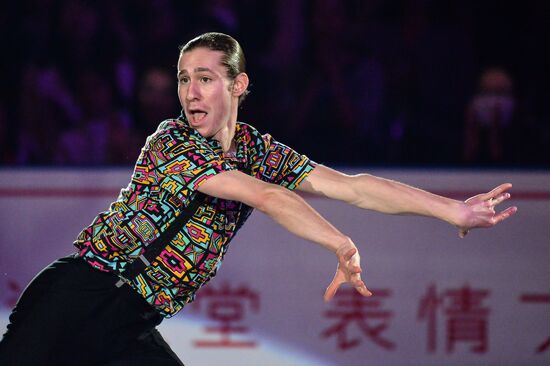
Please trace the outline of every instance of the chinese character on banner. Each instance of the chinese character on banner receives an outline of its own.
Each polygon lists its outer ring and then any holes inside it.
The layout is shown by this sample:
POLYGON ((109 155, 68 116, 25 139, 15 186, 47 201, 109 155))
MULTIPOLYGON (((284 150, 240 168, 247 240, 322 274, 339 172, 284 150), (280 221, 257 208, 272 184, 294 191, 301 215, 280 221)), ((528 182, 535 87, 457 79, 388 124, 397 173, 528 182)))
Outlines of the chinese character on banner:
POLYGON ((446 333, 446 349, 447 353, 453 352, 457 342, 470 342, 474 343, 469 350, 475 353, 486 353, 488 343, 487 318, 489 314, 489 309, 481 306, 482 301, 489 295, 489 290, 472 289, 467 284, 461 288, 457 289, 450 289, 445 291, 439 295, 434 284, 431 284, 428 288, 424 296, 421 298, 418 311, 418 319, 427 321, 427 348, 429 352, 436 352, 437 330, 437 321, 438 309, 442 309, 445 317, 446 333))
POLYGON ((389 289, 372 289, 373 296, 369 297, 363 297, 353 288, 351 289, 340 289, 337 293, 333 301, 333 308, 325 312, 326 317, 332 319, 338 319, 335 323, 321 333, 322 338, 336 337, 338 348, 344 351, 358 346, 361 342, 361 337, 352 337, 350 327, 354 325, 353 329, 357 329, 365 336, 369 338, 373 342, 384 349, 391 350, 395 349, 395 344, 390 340, 384 338, 382 333, 389 327, 388 323, 393 316, 393 312, 388 310, 384 310, 382 306, 382 302, 384 298, 389 297, 391 293, 389 289))
MULTIPOLYGON (((520 302, 527 303, 543 303, 550 304, 550 293, 532 293, 528 294, 523 294, 519 297, 520 302)), ((550 335, 548 338, 539 345, 538 345, 536 349, 536 353, 542 353, 546 351, 550 348, 550 335)))
POLYGON ((249 329, 241 324, 245 316, 247 310, 251 310, 257 313, 259 310, 259 297, 258 293, 246 286, 232 288, 226 283, 218 287, 209 286, 202 289, 193 306, 193 310, 205 312, 208 319, 218 323, 214 326, 207 326, 205 329, 207 333, 217 333, 219 336, 212 340, 197 340, 193 342, 196 347, 218 347, 249 348, 256 347, 256 342, 251 340, 235 339, 234 335, 242 335, 247 333, 249 329))

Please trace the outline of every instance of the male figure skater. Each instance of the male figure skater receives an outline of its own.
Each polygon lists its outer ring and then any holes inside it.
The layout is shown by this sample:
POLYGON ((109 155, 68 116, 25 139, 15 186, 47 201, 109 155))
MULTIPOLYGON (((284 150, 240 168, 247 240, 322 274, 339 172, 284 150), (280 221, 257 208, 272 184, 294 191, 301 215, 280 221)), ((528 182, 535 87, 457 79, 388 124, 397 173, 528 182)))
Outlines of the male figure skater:
POLYGON ((365 174, 349 176, 315 163, 267 135, 262 135, 251 126, 237 121, 238 106, 247 93, 249 83, 242 50, 236 40, 221 33, 206 33, 190 41, 181 48, 177 73, 179 98, 184 112, 179 118, 162 122, 155 133, 148 138, 137 161, 130 183, 106 212, 101 212, 76 240, 77 254, 58 260, 38 275, 27 288, 12 313, 7 331, 0 345, 0 365, 182 365, 155 328, 164 317, 171 317, 193 299, 197 290, 214 276, 231 240, 255 207, 263 212, 292 233, 318 244, 335 253, 338 263, 335 274, 324 295, 326 302, 331 299, 342 284, 349 283, 363 296, 371 296, 361 277, 360 256, 355 243, 328 222, 292 190, 297 190, 343 201, 361 208, 392 214, 413 214, 435 217, 456 226, 463 237, 472 228, 493 226, 516 212, 515 206, 496 214, 495 206, 509 198, 510 184, 504 184, 487 193, 478 195, 462 202, 442 197, 396 182, 365 174))

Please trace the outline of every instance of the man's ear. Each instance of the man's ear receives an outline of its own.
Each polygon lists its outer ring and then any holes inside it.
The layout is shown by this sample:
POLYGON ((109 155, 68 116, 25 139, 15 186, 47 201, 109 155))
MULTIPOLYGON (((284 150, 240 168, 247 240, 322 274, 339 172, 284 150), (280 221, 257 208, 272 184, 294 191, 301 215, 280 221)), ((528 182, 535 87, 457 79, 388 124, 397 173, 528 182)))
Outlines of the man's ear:
POLYGON ((249 79, 247 74, 243 72, 243 73, 238 74, 235 78, 233 82, 232 94, 237 97, 241 95, 247 90, 249 83, 249 79))

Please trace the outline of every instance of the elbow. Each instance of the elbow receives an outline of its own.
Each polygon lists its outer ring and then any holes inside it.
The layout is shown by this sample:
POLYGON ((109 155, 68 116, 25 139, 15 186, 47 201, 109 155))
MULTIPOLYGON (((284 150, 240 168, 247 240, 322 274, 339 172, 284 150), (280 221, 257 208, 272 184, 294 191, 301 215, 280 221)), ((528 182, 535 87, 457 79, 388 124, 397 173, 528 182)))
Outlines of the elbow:
POLYGON ((370 209, 370 201, 368 195, 365 191, 364 187, 370 185, 372 177, 364 174, 359 175, 351 176, 346 179, 346 189, 348 193, 345 202, 360 208, 366 209, 370 209))
POLYGON ((276 211, 280 211, 284 207, 289 205, 292 200, 294 196, 298 197, 296 194, 287 189, 277 186, 273 186, 265 189, 260 196, 255 206, 255 208, 264 213, 270 216, 276 211))

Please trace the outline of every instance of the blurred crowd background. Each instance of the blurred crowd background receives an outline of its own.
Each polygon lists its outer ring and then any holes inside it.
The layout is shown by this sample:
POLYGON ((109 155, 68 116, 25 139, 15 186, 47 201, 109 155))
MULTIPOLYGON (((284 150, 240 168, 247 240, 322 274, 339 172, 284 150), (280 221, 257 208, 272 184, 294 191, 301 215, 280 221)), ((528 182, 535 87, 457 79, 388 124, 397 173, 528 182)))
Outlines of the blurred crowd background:
POLYGON ((233 35, 245 49, 252 92, 243 104, 238 118, 320 162, 342 166, 370 165, 395 166, 477 166, 550 167, 550 1, 542 1, 352 0, 219 0, 197 1, 173 0, 101 0, 95 1, 39 0, 3 2, 0 6, 0 31, 3 49, 0 61, 0 147, 1 166, 100 166, 133 164, 144 142, 162 120, 180 115, 176 89, 176 67, 179 45, 202 32, 217 31, 233 35))

